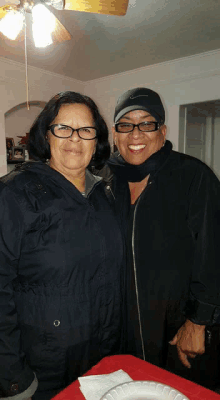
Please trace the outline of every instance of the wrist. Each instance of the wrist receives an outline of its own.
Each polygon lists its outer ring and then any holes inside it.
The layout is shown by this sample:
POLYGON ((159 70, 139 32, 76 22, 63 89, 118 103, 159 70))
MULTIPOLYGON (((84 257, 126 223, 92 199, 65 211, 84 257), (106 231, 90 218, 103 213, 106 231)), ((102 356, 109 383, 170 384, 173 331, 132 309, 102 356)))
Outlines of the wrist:
POLYGON ((194 327, 196 330, 201 331, 205 331, 205 329, 206 325, 195 324, 195 323, 189 320, 186 320, 185 324, 189 326, 194 327))

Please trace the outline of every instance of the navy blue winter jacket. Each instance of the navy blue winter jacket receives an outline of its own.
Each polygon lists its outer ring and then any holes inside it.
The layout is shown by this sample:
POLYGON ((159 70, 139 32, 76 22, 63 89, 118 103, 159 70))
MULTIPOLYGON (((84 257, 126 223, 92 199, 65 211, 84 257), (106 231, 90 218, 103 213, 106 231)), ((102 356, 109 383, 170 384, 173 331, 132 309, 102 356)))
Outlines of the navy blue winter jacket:
POLYGON ((121 234, 115 215, 105 194, 103 183, 87 171, 86 176, 87 198, 83 196, 65 177, 42 162, 23 163, 22 168, 7 175, 0 180, 0 370, 0 388, 2 397, 14 396, 19 400, 26 389, 39 382, 36 394, 49 394, 43 398, 48 398, 65 387, 105 356, 121 352, 122 334, 123 270, 122 264, 123 250, 121 234))

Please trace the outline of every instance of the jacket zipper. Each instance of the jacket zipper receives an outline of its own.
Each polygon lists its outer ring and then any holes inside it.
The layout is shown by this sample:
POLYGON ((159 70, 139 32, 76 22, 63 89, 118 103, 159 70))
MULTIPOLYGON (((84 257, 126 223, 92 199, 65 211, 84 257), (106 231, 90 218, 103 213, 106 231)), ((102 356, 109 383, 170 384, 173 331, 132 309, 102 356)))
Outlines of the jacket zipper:
POLYGON ((115 201, 115 197, 112 190, 111 186, 109 184, 105 187, 107 188, 105 189, 110 191, 112 196, 114 199, 115 201))
MULTIPOLYGON (((132 245, 133 263, 134 269, 135 287, 137 303, 138 314, 139 326, 141 341, 143 357, 143 360, 146 361, 144 344, 143 337, 143 332, 141 320, 141 316, 139 299, 139 295, 137 281, 137 274, 135 258, 134 239, 135 224, 136 216, 136 211, 141 197, 144 192, 145 192, 146 188, 145 189, 144 191, 143 191, 138 199, 137 203, 135 207, 134 214, 133 222, 132 235, 132 245)), ((153 182, 148 182, 148 184, 147 186, 151 184, 153 182)))

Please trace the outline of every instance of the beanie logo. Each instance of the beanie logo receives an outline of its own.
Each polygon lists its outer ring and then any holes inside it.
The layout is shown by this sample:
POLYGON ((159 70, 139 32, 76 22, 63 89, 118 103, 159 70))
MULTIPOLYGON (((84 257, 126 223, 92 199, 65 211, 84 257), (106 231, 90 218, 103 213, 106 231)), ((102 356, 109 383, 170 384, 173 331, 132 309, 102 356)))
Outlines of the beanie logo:
POLYGON ((148 95, 142 94, 144 95, 130 96, 130 99, 134 99, 140 97, 148 97, 148 95))

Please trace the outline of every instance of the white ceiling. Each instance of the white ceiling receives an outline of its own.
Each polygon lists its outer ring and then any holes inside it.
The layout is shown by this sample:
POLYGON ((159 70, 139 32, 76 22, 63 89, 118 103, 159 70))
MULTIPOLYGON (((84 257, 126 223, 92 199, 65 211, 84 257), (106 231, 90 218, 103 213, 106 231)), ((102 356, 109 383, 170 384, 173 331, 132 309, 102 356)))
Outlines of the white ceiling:
MULTIPOLYGON (((71 40, 63 43, 49 46, 44 49, 34 48, 30 26, 28 27, 28 64, 32 66, 47 70, 83 81, 91 80, 154 64, 213 50, 220 48, 220 0, 130 0, 126 16, 118 17, 70 11, 53 11, 72 36, 71 40)), ((24 35, 20 36, 19 41, 10 41, 0 34, 0 55, 6 58, 24 63, 24 35)), ((9 1, 0 0, 1 5, 9 1)), ((30 16, 27 21, 30 25, 30 16)))

